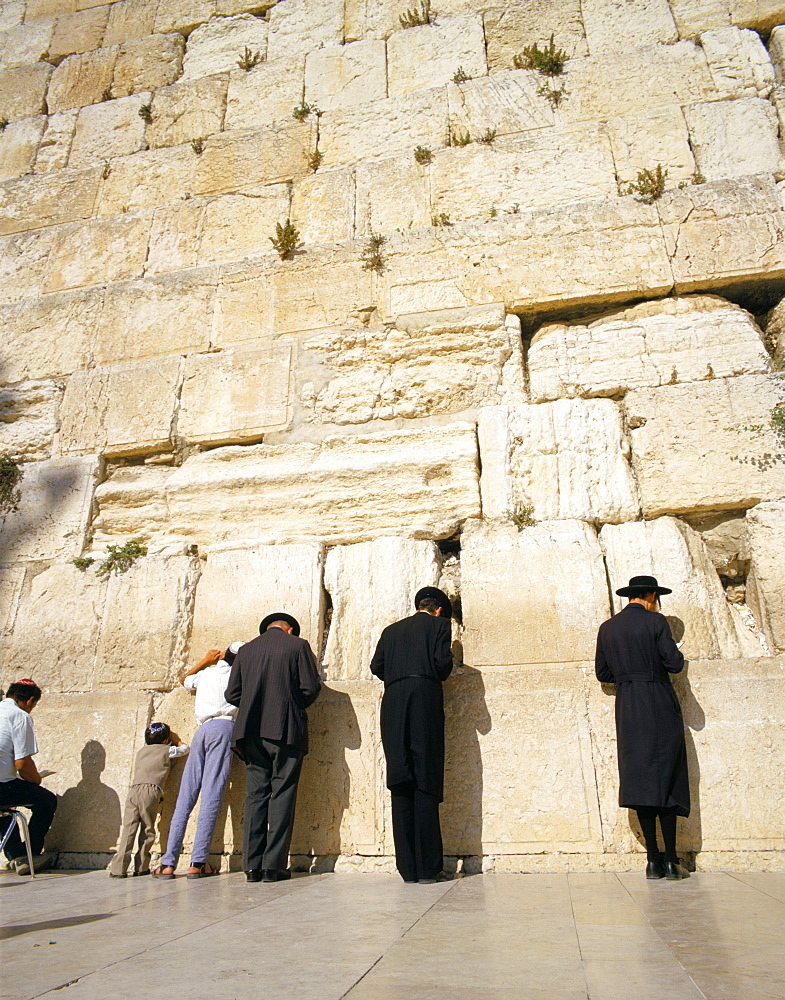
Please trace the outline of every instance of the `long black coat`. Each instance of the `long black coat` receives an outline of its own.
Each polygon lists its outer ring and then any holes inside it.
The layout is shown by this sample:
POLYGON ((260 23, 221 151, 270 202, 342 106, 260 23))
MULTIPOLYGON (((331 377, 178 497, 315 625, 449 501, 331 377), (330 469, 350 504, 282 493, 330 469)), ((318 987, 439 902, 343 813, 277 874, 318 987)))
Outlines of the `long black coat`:
POLYGON ((242 750, 242 740, 248 736, 261 737, 294 746, 308 753, 308 727, 306 709, 318 696, 321 686, 315 659, 307 641, 276 628, 271 628, 242 647, 235 657, 225 694, 226 701, 238 707, 231 741, 242 750))
POLYGON ((597 640, 595 670, 598 681, 617 683, 615 708, 618 762, 620 780, 619 803, 622 807, 675 807, 678 815, 687 816, 690 810, 690 797, 684 731, 681 709, 668 674, 682 671, 684 658, 673 640, 665 616, 630 602, 623 610, 600 626, 597 640))
POLYGON ((384 682, 385 686, 381 709, 381 733, 387 765, 387 788, 405 784, 431 794, 441 801, 443 797, 444 753, 444 717, 442 683, 452 671, 451 632, 450 621, 421 611, 389 626, 383 630, 371 663, 371 671, 384 682))

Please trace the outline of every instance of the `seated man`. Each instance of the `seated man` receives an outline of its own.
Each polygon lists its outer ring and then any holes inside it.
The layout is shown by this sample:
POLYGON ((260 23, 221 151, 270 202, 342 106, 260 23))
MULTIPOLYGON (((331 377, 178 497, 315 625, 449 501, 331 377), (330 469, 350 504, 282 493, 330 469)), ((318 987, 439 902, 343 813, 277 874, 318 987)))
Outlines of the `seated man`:
MULTIPOLYGON (((41 786, 41 778, 33 758, 38 750, 30 714, 41 698, 41 689, 31 680, 25 679, 10 685, 5 698, 0 704, 0 806, 25 806, 33 812, 28 825, 36 871, 49 867, 54 859, 52 855, 42 854, 43 846, 57 807, 57 796, 41 786)), ((17 874, 30 874, 26 851, 16 826, 5 844, 4 852, 17 874)), ((2 832, 4 836, 9 826, 4 826, 2 832)))

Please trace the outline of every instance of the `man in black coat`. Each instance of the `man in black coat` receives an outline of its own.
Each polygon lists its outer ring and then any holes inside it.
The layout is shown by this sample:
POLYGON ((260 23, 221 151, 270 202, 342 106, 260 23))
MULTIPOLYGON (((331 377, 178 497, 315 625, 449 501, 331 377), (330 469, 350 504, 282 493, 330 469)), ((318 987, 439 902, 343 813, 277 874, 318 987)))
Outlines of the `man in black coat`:
POLYGON ((436 587, 421 588, 415 598, 416 613, 385 628, 380 637, 371 665, 371 671, 384 682, 385 688, 381 708, 381 734, 387 765, 387 786, 391 792, 393 832, 397 867, 405 882, 429 883, 438 880, 443 863, 439 805, 443 798, 444 750, 444 717, 442 683, 452 671, 450 616, 452 609, 448 597, 436 587))
POLYGON ((688 876, 676 856, 676 820, 678 815, 689 816, 690 795, 683 721, 679 703, 669 677, 683 669, 684 658, 673 640, 667 620, 658 612, 659 596, 673 591, 658 585, 656 577, 637 576, 630 579, 628 586, 617 590, 616 595, 629 597, 629 602, 623 610, 600 626, 597 640, 595 670, 598 681, 616 683, 615 708, 618 764, 620 779, 619 805, 636 810, 647 848, 646 878, 680 879, 688 876), (656 825, 658 817, 665 846, 664 859, 658 848, 656 825))
POLYGON ((246 762, 247 795, 245 805, 243 857, 247 880, 270 882, 289 879, 288 856, 294 819, 298 783, 303 759, 308 750, 308 727, 306 709, 318 696, 321 686, 315 659, 308 643, 299 637, 300 628, 296 619, 286 613, 276 613, 267 616, 260 624, 260 635, 240 649, 234 661, 225 694, 228 703, 239 706, 232 735, 233 748, 246 762))

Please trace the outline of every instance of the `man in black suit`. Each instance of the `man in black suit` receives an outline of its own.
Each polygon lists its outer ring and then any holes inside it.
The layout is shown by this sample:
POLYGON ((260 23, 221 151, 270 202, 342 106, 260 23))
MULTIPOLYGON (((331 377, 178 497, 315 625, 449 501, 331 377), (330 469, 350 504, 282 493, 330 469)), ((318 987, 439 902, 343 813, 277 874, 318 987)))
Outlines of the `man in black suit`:
POLYGON ((300 627, 294 616, 282 612, 269 615, 260 623, 260 635, 240 649, 234 661, 225 694, 228 703, 238 706, 232 738, 233 747, 246 763, 247 792, 245 806, 243 856, 247 880, 271 882, 290 878, 288 855, 294 819, 298 783, 303 759, 308 750, 308 729, 306 709, 318 696, 321 686, 315 659, 308 643, 299 637, 300 627))
POLYGON ((450 616, 452 612, 450 601, 442 591, 426 586, 415 595, 415 614, 385 628, 380 637, 371 665, 371 671, 384 682, 385 689, 381 707, 381 733, 387 765, 387 786, 391 792, 393 831, 397 867, 405 882, 432 883, 439 878, 443 863, 439 805, 443 798, 444 754, 444 717, 442 683, 452 671, 450 616))

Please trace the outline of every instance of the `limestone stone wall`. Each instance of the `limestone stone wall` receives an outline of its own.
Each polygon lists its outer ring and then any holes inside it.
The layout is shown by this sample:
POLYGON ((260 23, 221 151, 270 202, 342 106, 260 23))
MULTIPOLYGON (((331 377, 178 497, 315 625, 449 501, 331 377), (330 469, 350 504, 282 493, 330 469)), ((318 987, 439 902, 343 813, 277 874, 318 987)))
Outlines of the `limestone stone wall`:
MULTIPOLYGON (((595 682, 592 661, 597 626, 621 606, 613 591, 635 573, 654 573, 675 591, 662 605, 689 661, 676 686, 683 705, 695 805, 680 844, 704 868, 783 869, 785 677, 785 442, 770 421, 785 397, 775 370, 785 351, 785 162, 780 136, 785 108, 785 1, 443 0, 432 23, 403 27, 406 0, 0 0, 0 450, 23 468, 20 503, 0 524, 0 684, 32 674, 47 692, 35 715, 49 785, 64 797, 51 837, 64 865, 105 865, 117 841, 120 809, 144 726, 154 716, 191 735, 194 703, 176 677, 208 648, 254 636, 261 617, 281 604, 297 615, 320 660, 326 689, 310 711, 313 748, 304 768, 293 852, 299 867, 391 868, 393 851, 378 724, 380 689, 367 667, 380 628, 408 612, 419 585, 441 584, 456 601, 454 673, 447 683, 446 852, 472 870, 635 869, 641 839, 617 803, 612 691, 595 682), (559 77, 516 66, 516 56, 551 39, 569 57, 559 77), (108 549, 138 538, 149 551, 123 574, 95 574, 108 549), (269 239, 290 219, 300 244, 282 260, 269 239), (662 191, 631 190, 641 172, 665 171, 662 191)), ((212 850, 223 866, 239 865, 244 776, 237 761, 212 850)), ((174 770, 160 828, 164 841, 180 772, 174 770)))

